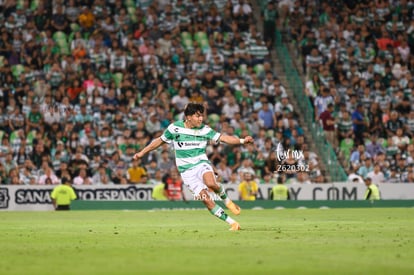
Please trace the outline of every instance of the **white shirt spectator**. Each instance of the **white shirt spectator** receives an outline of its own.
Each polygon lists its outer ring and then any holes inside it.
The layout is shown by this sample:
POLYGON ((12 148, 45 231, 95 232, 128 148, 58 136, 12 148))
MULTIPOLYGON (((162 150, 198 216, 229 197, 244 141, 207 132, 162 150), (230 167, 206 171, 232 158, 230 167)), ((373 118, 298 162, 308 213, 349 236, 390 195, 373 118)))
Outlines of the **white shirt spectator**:
POLYGON ((385 181, 385 178, 383 172, 381 171, 375 172, 374 170, 367 173, 367 177, 371 178, 372 182, 377 183, 381 183, 385 181))
POLYGON ((233 10, 233 14, 243 14, 248 15, 252 13, 252 9, 250 5, 246 2, 244 0, 240 0, 239 3, 239 4, 234 5, 233 10))
POLYGON ((189 98, 185 95, 185 89, 183 88, 181 88, 179 92, 180 93, 176 95, 171 99, 171 103, 176 107, 179 112, 183 111, 185 107, 189 102, 189 98))
POLYGON ((364 183, 363 179, 362 178, 362 177, 355 173, 351 173, 348 177, 348 182, 352 183, 356 182, 354 183, 364 183))
POLYGON ((393 142, 396 146, 400 146, 407 145, 410 143, 410 140, 408 136, 402 136, 400 137, 396 135, 392 137, 393 142))
POLYGON ((240 108, 238 104, 235 102, 235 98, 234 97, 230 97, 228 102, 223 106, 222 113, 225 117, 230 119, 233 118, 235 113, 239 113, 240 112, 240 108))
POLYGON ((82 169, 81 169, 78 176, 74 178, 73 183, 75 185, 88 185, 92 184, 92 180, 91 178, 87 176, 86 170, 82 169))
POLYGON ((47 183, 47 180, 50 179, 52 185, 53 184, 58 184, 60 183, 60 179, 53 173, 52 169, 48 167, 45 171, 45 174, 44 174, 39 177, 38 184, 42 185, 49 184, 51 183, 47 183))

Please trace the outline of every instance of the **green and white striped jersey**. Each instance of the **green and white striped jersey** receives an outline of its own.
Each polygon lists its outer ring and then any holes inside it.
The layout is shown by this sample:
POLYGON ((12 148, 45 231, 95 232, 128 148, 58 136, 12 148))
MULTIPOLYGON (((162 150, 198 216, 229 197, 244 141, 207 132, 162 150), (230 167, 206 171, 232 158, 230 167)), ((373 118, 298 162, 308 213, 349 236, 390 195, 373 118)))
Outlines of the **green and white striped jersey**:
POLYGON ((198 128, 189 129, 184 127, 184 121, 180 120, 170 124, 161 136, 162 140, 167 143, 172 143, 175 151, 176 164, 179 172, 181 173, 196 166, 201 163, 210 163, 206 154, 206 149, 209 139, 216 143, 218 142, 221 134, 218 133, 208 126, 203 124, 198 128))

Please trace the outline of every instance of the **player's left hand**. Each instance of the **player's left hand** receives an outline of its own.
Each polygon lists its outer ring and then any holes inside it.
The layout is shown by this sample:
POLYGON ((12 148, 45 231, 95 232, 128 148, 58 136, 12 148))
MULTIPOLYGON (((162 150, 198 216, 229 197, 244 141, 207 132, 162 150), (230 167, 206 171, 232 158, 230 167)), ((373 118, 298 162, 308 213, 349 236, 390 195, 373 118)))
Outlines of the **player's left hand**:
POLYGON ((247 136, 244 138, 244 142, 247 143, 254 143, 254 141, 253 137, 249 136, 247 136))

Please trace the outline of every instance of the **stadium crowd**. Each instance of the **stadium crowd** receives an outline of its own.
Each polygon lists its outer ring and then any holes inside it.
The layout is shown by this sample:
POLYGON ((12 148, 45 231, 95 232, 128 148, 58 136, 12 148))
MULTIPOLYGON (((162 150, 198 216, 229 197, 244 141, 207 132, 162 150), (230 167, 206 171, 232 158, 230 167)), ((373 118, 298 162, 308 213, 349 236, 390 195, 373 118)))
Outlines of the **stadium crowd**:
POLYGON ((306 76, 306 92, 315 109, 315 121, 321 121, 327 138, 334 148, 348 172, 350 181, 362 182, 363 178, 370 177, 375 183, 384 182, 414 182, 414 146, 412 140, 414 133, 414 82, 412 73, 414 66, 414 2, 405 0, 315 1, 280 1, 286 13, 279 22, 297 51, 302 70, 306 76))
MULTIPOLYGON (((274 172, 277 168, 278 155, 275 148, 301 150, 310 171, 287 174, 289 180, 303 183, 324 182, 315 153, 310 152, 285 89, 273 71, 268 47, 272 46, 273 39, 264 39, 257 27, 251 4, 246 0, 176 0, 172 1, 158 0, 94 0, 55 0, 51 1, 5 0, 0 2, 0 138, 0 184, 58 184, 64 176, 75 184, 136 184, 159 183, 174 167, 172 152, 168 144, 140 160, 132 161, 132 156, 155 136, 159 136, 171 121, 182 118, 182 111, 187 102, 203 102, 207 108, 206 123, 223 133, 255 136, 255 144, 243 148, 236 146, 214 145, 208 146, 208 154, 222 183, 237 184, 244 179, 246 173, 253 174, 258 182, 276 183, 274 172)), ((275 5, 263 13, 266 33, 272 32, 277 13, 275 5)))

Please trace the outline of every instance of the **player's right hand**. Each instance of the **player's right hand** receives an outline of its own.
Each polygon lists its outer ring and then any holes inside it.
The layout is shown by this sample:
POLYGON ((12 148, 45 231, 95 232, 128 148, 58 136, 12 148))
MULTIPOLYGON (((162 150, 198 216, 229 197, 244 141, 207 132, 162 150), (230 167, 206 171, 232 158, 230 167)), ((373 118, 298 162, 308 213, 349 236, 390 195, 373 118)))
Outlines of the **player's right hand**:
POLYGON ((134 154, 133 159, 135 160, 139 160, 137 159, 142 158, 142 155, 139 151, 138 153, 134 154))

